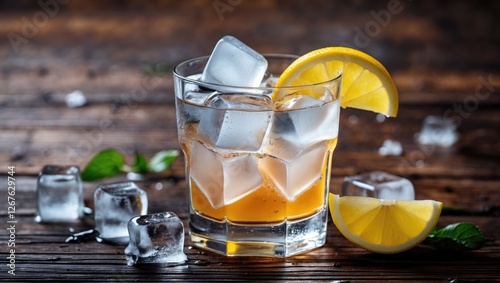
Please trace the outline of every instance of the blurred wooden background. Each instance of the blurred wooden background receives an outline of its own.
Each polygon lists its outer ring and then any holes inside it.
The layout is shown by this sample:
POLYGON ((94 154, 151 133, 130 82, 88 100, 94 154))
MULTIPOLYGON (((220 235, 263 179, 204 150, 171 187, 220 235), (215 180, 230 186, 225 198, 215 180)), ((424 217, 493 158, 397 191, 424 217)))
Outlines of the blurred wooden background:
MULTIPOLYGON (((378 58, 393 76, 400 93, 400 112, 397 118, 377 121, 375 114, 351 109, 342 110, 339 143, 334 156, 331 191, 338 193, 343 176, 373 170, 381 170, 408 177, 415 183, 417 199, 431 198, 442 201, 445 205, 467 211, 462 216, 443 215, 439 225, 465 220, 478 224, 491 241, 482 250, 457 257, 447 254, 439 256, 425 249, 416 249, 395 257, 379 257, 357 248, 345 240, 330 222, 327 246, 312 253, 283 261, 251 260, 252 264, 185 249, 190 260, 205 259, 219 264, 172 269, 165 274, 156 274, 155 280, 211 279, 217 281, 235 279, 287 280, 376 279, 381 281, 402 278, 418 280, 454 278, 489 281, 499 278, 498 267, 500 263, 499 234, 500 140, 500 52, 500 2, 492 0, 468 1, 395 0, 363 1, 285 1, 269 0, 116 1, 43 0, 39 1, 0 1, 0 166, 0 190, 6 192, 7 165, 16 165, 18 215, 23 224, 20 228, 20 279, 26 282, 49 271, 45 277, 62 278, 89 282, 98 278, 144 280, 143 271, 128 268, 125 264, 122 248, 93 244, 60 246, 69 233, 66 226, 48 226, 34 224, 36 176, 44 165, 52 163, 85 166, 89 159, 100 150, 112 147, 125 153, 130 164, 135 149, 150 157, 159 150, 178 148, 173 101, 172 67, 183 60, 209 54, 218 39, 227 34, 233 35, 262 53, 290 53, 299 55, 320 47, 342 45, 358 48, 378 58), (415 142, 414 134, 420 131, 422 120, 429 115, 448 116, 459 124, 460 140, 451 148, 424 147, 415 142), (382 157, 376 151, 388 137, 400 141, 404 150, 402 156, 382 157), (89 101, 84 107, 71 109, 63 102, 67 93, 81 90, 89 101), (103 260, 81 266, 91 252, 101 254, 103 260), (331 267, 334 261, 341 264, 341 268, 331 267)), ((171 190, 157 190, 157 181, 169 188, 171 180, 163 179, 144 184, 152 200, 151 213, 171 208, 186 221, 183 161, 180 157, 169 174, 177 181, 171 190)), ((86 183, 85 200, 90 207, 96 183, 86 183)), ((0 215, 6 220, 6 209, 2 204, 0 215)), ((90 228, 84 223, 74 229, 90 228)))
MULTIPOLYGON (((217 40, 224 35, 232 34, 262 53, 283 53, 302 54, 323 46, 346 45, 363 50, 379 59, 393 75, 400 93, 403 115, 412 113, 404 106, 430 103, 439 108, 424 114, 442 115, 451 108, 450 117, 455 118, 464 127, 468 127, 467 119, 481 119, 476 111, 498 106, 498 97, 500 56, 498 50, 500 40, 498 15, 500 11, 500 3, 493 1, 354 1, 349 4, 336 1, 246 1, 242 0, 150 1, 52 1, 37 1, 5 1, 0 3, 0 125, 2 129, 2 141, 0 145, 0 161, 19 163, 21 172, 36 173, 42 163, 65 156, 83 165, 96 150, 114 145, 104 134, 102 142, 84 142, 86 132, 94 130, 102 118, 119 111, 121 105, 141 103, 162 103, 171 99, 171 67, 185 59, 209 54, 217 40), (64 95, 75 90, 82 90, 93 107, 68 111, 63 104, 64 95), (483 95, 479 99, 475 93, 478 88, 483 95), (65 121, 64 130, 59 127, 61 119, 65 121), (70 126, 73 133, 68 134, 66 126, 70 126)), ((173 140, 161 133, 167 118, 173 117, 173 113, 161 113, 158 117, 134 108, 132 114, 125 119, 113 118, 111 123, 117 127, 139 130, 156 129, 150 138, 128 136, 119 147, 130 149, 156 149, 175 146, 173 140)), ((497 142, 470 149, 499 158, 497 142)), ((495 110, 493 122, 499 121, 495 110)), ((479 135, 490 135, 494 133, 485 132, 479 135)))

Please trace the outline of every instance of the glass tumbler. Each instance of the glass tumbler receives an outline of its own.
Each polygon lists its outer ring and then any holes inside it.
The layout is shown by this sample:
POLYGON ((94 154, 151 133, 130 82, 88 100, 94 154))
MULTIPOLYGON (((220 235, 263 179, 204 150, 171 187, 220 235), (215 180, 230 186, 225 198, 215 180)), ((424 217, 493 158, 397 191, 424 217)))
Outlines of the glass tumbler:
POLYGON ((175 99, 179 142, 185 157, 189 212, 189 231, 192 245, 228 256, 258 256, 285 257, 308 251, 325 244, 328 212, 327 205, 332 154, 337 143, 340 105, 339 96, 341 77, 340 71, 330 80, 317 84, 288 87, 275 87, 277 77, 298 57, 289 55, 264 55, 269 65, 260 87, 242 87, 201 82, 200 78, 209 57, 196 58, 182 63, 174 68, 175 99))

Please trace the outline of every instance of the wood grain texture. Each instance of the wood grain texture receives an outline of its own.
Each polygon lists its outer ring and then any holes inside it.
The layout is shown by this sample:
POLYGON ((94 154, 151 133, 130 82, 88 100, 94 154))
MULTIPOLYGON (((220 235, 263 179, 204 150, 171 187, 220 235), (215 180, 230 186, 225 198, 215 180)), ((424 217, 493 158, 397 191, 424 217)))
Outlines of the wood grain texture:
MULTIPOLYGON (((44 11, 35 1, 0 2, 0 191, 4 200, 0 208, 0 222, 7 223, 7 165, 16 166, 16 277, 6 273, 8 233, 0 232, 0 282, 224 282, 228 281, 351 282, 401 282, 500 282, 500 130, 500 57, 498 53, 500 4, 495 1, 355 1, 349 4, 332 1, 197 1, 127 1, 72 1, 60 5, 57 14, 37 26, 31 37, 26 35, 26 21, 32 21, 37 12, 44 11), (365 251, 346 240, 329 220, 327 244, 313 251, 285 259, 222 256, 192 248, 188 239, 185 244, 188 263, 175 267, 130 267, 126 265, 124 247, 106 245, 95 242, 64 243, 72 231, 84 231, 93 228, 92 216, 73 224, 37 224, 33 219, 36 208, 36 180, 38 172, 45 164, 74 164, 82 167, 101 149, 115 148, 123 152, 130 164, 136 149, 149 158, 162 149, 178 149, 173 92, 172 67, 183 60, 209 54, 217 40, 225 34, 235 35, 262 53, 286 53, 301 54, 320 47, 336 45, 354 46, 378 58, 393 76, 400 93, 400 111, 398 117, 378 122, 375 114, 352 109, 341 110, 339 143, 334 155, 330 192, 338 193, 344 176, 375 170, 381 170, 407 177, 415 184, 416 199, 435 199, 459 211, 445 211, 438 222, 439 227, 462 220, 476 224, 488 240, 482 249, 463 253, 444 253, 422 245, 397 255, 379 255, 365 251), (418 145, 414 138, 427 115, 448 116, 458 121, 459 141, 449 149, 418 145), (404 150, 402 156, 380 157, 378 149, 386 138, 401 141, 404 150), (69 109, 64 102, 65 94, 78 89, 84 92, 89 102, 84 107, 69 109), (388 9, 388 3, 399 4, 402 11, 390 15, 386 25, 376 19, 388 9), (230 2, 234 5, 220 15, 213 4, 230 2), (15 47, 9 37, 14 33, 28 40, 15 47), (364 34, 373 33, 360 44, 360 29, 364 34)), ((138 182, 149 194, 151 212, 170 210, 178 214, 187 226, 184 162, 180 157, 169 171, 138 182)), ((93 193, 100 181, 83 186, 86 206, 93 207, 93 193)), ((124 175, 105 180, 109 182, 125 179, 124 175)))

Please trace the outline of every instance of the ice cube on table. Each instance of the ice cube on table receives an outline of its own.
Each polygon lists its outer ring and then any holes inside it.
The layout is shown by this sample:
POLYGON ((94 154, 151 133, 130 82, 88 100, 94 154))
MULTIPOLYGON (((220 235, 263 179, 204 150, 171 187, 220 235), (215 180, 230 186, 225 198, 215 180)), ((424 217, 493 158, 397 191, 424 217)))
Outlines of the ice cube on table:
POLYGON ((285 108, 277 107, 278 111, 274 113, 271 127, 269 140, 278 139, 283 139, 294 144, 298 147, 303 148, 308 147, 319 142, 332 139, 338 137, 340 105, 338 100, 326 103, 313 98, 303 98, 298 101, 291 101, 287 102, 293 110, 287 111, 280 111, 285 108), (300 106, 301 109, 294 109, 293 106, 300 106), (306 109, 301 107, 306 105, 306 109))
POLYGON ((106 242, 116 244, 127 244, 129 237, 127 227, 128 221, 135 216, 146 214, 148 207, 148 201, 147 194, 133 182, 120 182, 116 183, 102 185, 97 188, 94 193, 94 214, 96 230, 99 232, 98 241, 106 242))
POLYGON ((263 181, 257 166, 257 162, 254 156, 250 154, 231 154, 227 156, 223 156, 208 148, 202 143, 196 141, 192 143, 191 158, 190 162, 191 166, 190 176, 192 180, 209 201, 212 207, 217 208, 234 202, 242 198, 260 187, 263 181))
POLYGON ((271 100, 267 96, 227 94, 228 95, 214 95, 207 103, 207 108, 202 110, 200 123, 198 129, 198 134, 211 146, 220 149, 237 150, 242 151, 255 152, 260 150, 264 139, 267 133, 273 113, 271 100))
POLYGON ((267 69, 267 61, 262 55, 232 36, 224 36, 216 45, 206 65, 202 74, 201 81, 211 83, 229 86, 252 87, 258 87, 261 83, 267 69))
POLYGON ((372 197, 381 199, 402 200, 414 200, 415 198, 413 184, 408 179, 380 171, 376 171, 353 176, 345 177, 342 187, 342 196, 355 196, 372 197))
POLYGON ((415 135, 418 142, 423 145, 431 145, 443 147, 448 147, 452 145, 457 141, 459 136, 456 131, 457 127, 456 123, 452 119, 436 116, 430 115, 425 118, 422 125, 421 131, 415 135))
POLYGON ((397 141, 389 139, 388 139, 383 142, 383 144, 379 149, 379 154, 383 156, 400 156, 402 153, 403 149, 401 143, 397 141))
POLYGON ((183 251, 184 243, 184 227, 182 222, 177 215, 171 212, 163 212, 159 213, 145 215, 134 217, 128 222, 128 233, 130 238, 129 243, 125 250, 128 265, 141 264, 155 264, 176 265, 184 263, 187 259, 183 251))
POLYGON ((84 212, 84 208, 82 188, 82 182, 80 176, 80 169, 76 166, 68 166, 48 165, 43 167, 37 179, 37 211, 35 219, 38 222, 72 222, 82 217, 84 212))
POLYGON ((321 179, 323 173, 322 169, 325 162, 327 147, 325 143, 321 142, 314 145, 306 149, 300 150, 292 145, 278 140, 273 151, 273 155, 266 155, 259 161, 259 165, 263 172, 268 175, 274 184, 289 201, 294 201, 300 195, 321 179))

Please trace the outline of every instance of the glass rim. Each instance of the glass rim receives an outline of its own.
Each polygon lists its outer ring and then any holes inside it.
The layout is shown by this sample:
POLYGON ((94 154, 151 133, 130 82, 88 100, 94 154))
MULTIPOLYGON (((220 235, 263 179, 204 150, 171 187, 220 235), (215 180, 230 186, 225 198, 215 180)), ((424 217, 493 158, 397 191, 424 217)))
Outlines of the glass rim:
MULTIPOLYGON (((322 82, 306 84, 295 86, 282 86, 278 87, 272 86, 265 86, 251 87, 247 86, 227 85, 214 83, 204 82, 181 75, 178 70, 182 67, 186 66, 194 62, 206 60, 211 56, 206 55, 186 60, 174 66, 173 71, 174 76, 184 81, 195 84, 210 88, 210 86, 223 87, 227 89, 250 90, 275 90, 279 89, 283 90, 300 89, 313 87, 317 87, 323 85, 329 84, 340 80, 342 76, 342 72, 338 69, 337 75, 332 78, 322 82)), ((271 58, 280 59, 292 59, 292 62, 300 57, 298 55, 286 54, 272 54, 261 54, 267 59, 271 58)))

